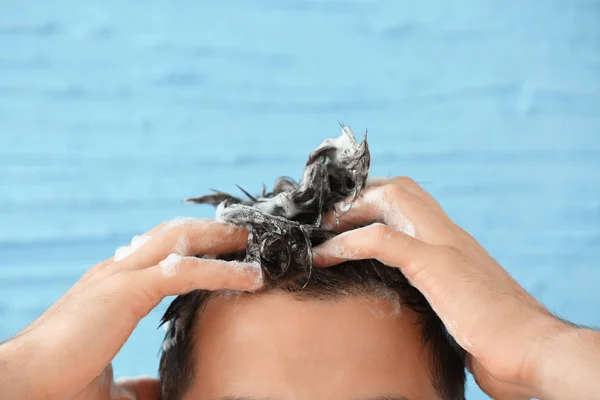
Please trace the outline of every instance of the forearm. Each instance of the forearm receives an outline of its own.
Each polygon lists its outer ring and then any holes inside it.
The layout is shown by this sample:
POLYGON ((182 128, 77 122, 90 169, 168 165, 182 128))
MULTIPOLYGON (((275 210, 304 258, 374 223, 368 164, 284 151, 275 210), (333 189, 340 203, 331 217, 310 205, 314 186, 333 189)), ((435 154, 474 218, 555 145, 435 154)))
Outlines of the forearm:
POLYGON ((7 342, 0 344, 0 400, 14 400, 33 399, 34 397, 27 376, 27 371, 24 370, 23 357, 16 343, 12 340, 7 342))
POLYGON ((539 397, 544 400, 584 399, 589 400, 600 399, 600 332, 581 328, 572 327, 559 333, 549 340, 540 350, 539 367, 535 385, 538 389, 539 397))

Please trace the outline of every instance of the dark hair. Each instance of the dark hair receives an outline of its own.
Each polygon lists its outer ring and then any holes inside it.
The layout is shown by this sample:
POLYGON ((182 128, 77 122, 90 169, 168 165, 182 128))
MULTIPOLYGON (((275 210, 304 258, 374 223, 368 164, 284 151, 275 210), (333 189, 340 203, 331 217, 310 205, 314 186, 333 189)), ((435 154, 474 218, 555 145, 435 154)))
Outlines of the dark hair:
MULTIPOLYGON (((220 255, 221 259, 260 263, 265 283, 264 291, 280 289, 298 299, 314 299, 327 300, 345 296, 369 294, 383 290, 397 294, 403 304, 417 313, 422 330, 423 345, 429 346, 430 361, 429 366, 433 385, 444 400, 464 400, 465 378, 464 353, 448 334, 441 321, 421 293, 411 285, 399 269, 388 267, 376 260, 349 261, 326 269, 312 268, 312 248, 336 234, 320 227, 322 214, 332 208, 334 204, 352 194, 357 198, 365 185, 370 163, 370 157, 366 137, 359 145, 349 127, 342 126, 342 136, 334 140, 327 140, 310 155, 300 184, 287 177, 278 179, 272 192, 267 193, 265 188, 258 199, 240 188, 248 197, 246 201, 222 192, 187 200, 194 203, 205 203, 217 205, 217 219, 248 227, 250 233, 245 253, 220 255)), ((168 308, 162 320, 167 326, 159 370, 162 400, 180 400, 193 382, 194 334, 199 314, 210 299, 220 293, 196 290, 177 297, 168 308)))

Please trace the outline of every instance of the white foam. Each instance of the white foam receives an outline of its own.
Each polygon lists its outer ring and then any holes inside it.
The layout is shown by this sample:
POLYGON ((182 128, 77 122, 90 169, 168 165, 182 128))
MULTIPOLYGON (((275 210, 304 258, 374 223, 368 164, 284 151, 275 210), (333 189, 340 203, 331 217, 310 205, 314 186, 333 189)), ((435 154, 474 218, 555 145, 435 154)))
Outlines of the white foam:
POLYGON ((257 274, 255 282, 257 289, 263 285, 263 280, 262 269, 260 263, 255 261, 250 263, 246 262, 232 261, 225 261, 226 265, 234 271, 239 273, 243 273, 248 271, 253 272, 257 274))
POLYGON ((199 223, 206 223, 206 221, 208 220, 189 217, 184 217, 180 216, 174 218, 166 223, 163 228, 162 231, 168 230, 172 228, 188 224, 199 223))
POLYGON ((137 236, 132 237, 131 246, 137 249, 144 245, 145 243, 151 239, 151 236, 141 235, 137 236))
POLYGON ((231 224, 232 223, 227 223, 226 233, 228 234, 232 234, 236 232, 236 231, 240 231, 244 228, 231 224))
POLYGON ((460 334, 460 330, 456 321, 454 320, 449 322, 443 321, 449 334, 451 335, 462 348, 468 351, 472 348, 473 344, 467 336, 460 334))
POLYGON ((333 147, 339 149, 344 155, 348 155, 351 153, 356 151, 358 144, 355 136, 350 127, 346 126, 342 126, 342 134, 338 138, 334 139, 326 139, 313 151, 315 152, 324 147, 333 147))
POLYGON ((459 341, 458 339, 457 342, 458 344, 466 350, 469 351, 472 347, 473 346, 470 340, 466 337, 462 336, 459 341))
POLYGON ((337 210, 338 208, 341 212, 346 213, 350 210, 352 206, 352 202, 350 202, 347 204, 346 205, 344 200, 343 200, 337 204, 337 210))
POLYGON ((119 247, 115 252, 114 259, 115 261, 119 261, 127 257, 132 254, 146 243, 153 237, 145 235, 139 235, 141 236, 136 236, 132 238, 130 245, 126 246, 119 247))
POLYGON ((324 249, 327 254, 337 258, 346 259, 352 260, 357 258, 359 254, 359 249, 356 248, 351 250, 341 243, 343 240, 344 236, 351 234, 354 231, 347 231, 340 234, 339 235, 315 248, 315 252, 318 254, 320 249, 324 249))
POLYGON ((165 339, 162 344, 162 351, 165 352, 175 345, 176 341, 176 339, 174 338, 167 338, 169 339, 165 339))
POLYGON ((159 263, 159 267, 164 275, 168 277, 174 276, 177 272, 177 267, 183 258, 180 254, 173 253, 169 255, 169 256, 159 263))
POLYGON ((177 243, 174 248, 174 253, 181 255, 186 255, 189 248, 189 244, 187 238, 183 236, 181 237, 180 237, 177 243))
POLYGON ((367 292, 371 295, 377 298, 388 302, 392 305, 391 310, 387 311, 380 308, 373 310, 373 315, 380 318, 392 316, 396 315, 400 315, 402 311, 402 304, 401 299, 399 294, 393 290, 385 287, 379 286, 374 286, 371 291, 367 292))
POLYGON ((346 153, 356 150, 357 144, 356 138, 353 132, 350 127, 344 125, 342 128, 342 135, 332 141, 336 147, 340 149, 346 153))
POLYGON ((455 338, 456 338, 457 334, 458 327, 456 322, 457 321, 453 320, 446 324, 446 328, 449 334, 455 338))
POLYGON ((127 246, 121 246, 115 251, 114 258, 115 261, 119 261, 123 259, 132 253, 131 247, 127 246))
MULTIPOLYGON (((276 209, 280 208, 283 209, 283 215, 287 217, 287 218, 291 218, 298 214, 302 209, 299 205, 294 202, 290 197, 290 192, 283 192, 273 197, 261 199, 261 201, 255 204, 254 207, 259 210, 267 214, 274 214, 276 209)), ((256 218, 255 222, 259 222, 256 218)))
POLYGON ((225 201, 222 201, 217 207, 215 213, 215 217, 216 221, 221 222, 226 222, 223 216, 223 212, 225 211, 225 201))

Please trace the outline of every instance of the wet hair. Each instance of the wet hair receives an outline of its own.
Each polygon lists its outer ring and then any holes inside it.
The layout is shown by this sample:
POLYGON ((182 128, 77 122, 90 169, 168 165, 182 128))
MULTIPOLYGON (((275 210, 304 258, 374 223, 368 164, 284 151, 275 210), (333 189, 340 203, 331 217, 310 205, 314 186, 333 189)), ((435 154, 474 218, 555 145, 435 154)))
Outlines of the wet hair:
MULTIPOLYGON (((349 261, 329 268, 313 268, 312 248, 337 234, 321 227, 322 215, 333 208, 334 204, 350 197, 349 208, 365 186, 370 164, 370 155, 366 136, 360 144, 350 129, 342 124, 342 134, 339 138, 326 140, 310 155, 299 184, 290 178, 284 177, 277 180, 272 191, 268 193, 264 186, 260 196, 253 196, 240 188, 248 199, 243 199, 218 191, 212 194, 186 200, 192 203, 217 205, 217 220, 249 228, 249 236, 245 252, 219 255, 220 259, 260 263, 265 285, 261 292, 280 290, 299 300, 314 299, 326 301, 346 296, 389 294, 396 295, 401 303, 417 313, 422 333, 422 342, 428 349, 431 380, 440 397, 445 400, 465 400, 465 370, 464 353, 446 331, 441 321, 422 294, 411 285, 399 269, 386 266, 376 260, 349 261)), ((160 362, 161 400, 179 400, 194 382, 194 336, 199 315, 212 297, 218 296, 220 292, 197 290, 175 297, 161 321, 167 328, 160 362)))

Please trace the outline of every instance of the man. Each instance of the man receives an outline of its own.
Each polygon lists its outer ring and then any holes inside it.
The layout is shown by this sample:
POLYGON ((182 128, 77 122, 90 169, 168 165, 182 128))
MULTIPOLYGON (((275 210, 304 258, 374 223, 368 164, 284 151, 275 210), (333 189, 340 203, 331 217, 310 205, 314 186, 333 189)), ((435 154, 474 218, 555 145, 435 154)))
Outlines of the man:
POLYGON ((266 281, 263 289, 257 293, 194 291, 176 299, 163 317, 168 327, 160 368, 162 400, 189 399, 341 399, 429 399, 464 400, 465 372, 463 355, 421 293, 410 285, 400 270, 387 267, 376 260, 351 261, 326 269, 312 269, 311 247, 334 235, 325 229, 320 229, 322 214, 347 196, 365 186, 369 164, 369 153, 366 140, 359 144, 350 130, 344 127, 342 138, 326 141, 310 155, 300 183, 281 177, 272 192, 244 200, 220 193, 189 200, 195 203, 219 204, 216 219, 248 227, 251 235, 245 253, 222 257, 259 263, 266 281))
MULTIPOLYGON (((179 220, 159 226, 146 233, 147 240, 131 245, 127 257, 107 260, 93 267, 63 298, 12 340, 0 346, 0 399, 158 399, 161 382, 144 379, 113 385, 110 362, 140 320, 167 295, 213 292, 202 301, 182 301, 173 304, 198 306, 198 313, 175 305, 166 317, 171 323, 161 366, 165 389, 170 382, 182 383, 184 399, 243 398, 248 396, 286 399, 325 398, 358 398, 384 396, 433 399, 445 396, 443 382, 459 382, 452 379, 435 382, 441 371, 433 362, 436 356, 457 354, 444 351, 436 352, 430 341, 422 345, 427 328, 417 320, 419 311, 378 291, 357 291, 323 299, 308 295, 302 300, 302 290, 317 284, 320 272, 308 281, 305 266, 330 267, 345 261, 376 260, 391 271, 399 271, 422 294, 455 341, 467 353, 466 362, 480 387, 495 399, 600 399, 600 335, 593 330, 577 327, 553 316, 524 290, 473 239, 450 220, 435 201, 409 178, 374 181, 359 196, 353 195, 327 213, 320 226, 344 233, 331 238, 318 229, 314 231, 286 222, 271 225, 277 235, 266 236, 255 217, 249 231, 219 221, 179 220), (248 245, 243 262, 192 257, 199 254, 231 255, 248 245), (302 249, 298 228, 315 248, 309 252, 302 249), (261 293, 240 295, 239 290, 261 293), (314 255, 314 263, 304 262, 314 255), (179 352, 173 363, 168 360, 179 352)), ((295 212, 285 195, 254 208, 262 212, 281 208, 287 222, 295 212)), ((234 205, 221 209, 221 218, 233 222, 247 208, 234 205)), ((341 276, 341 270, 332 270, 331 276, 341 276)))

